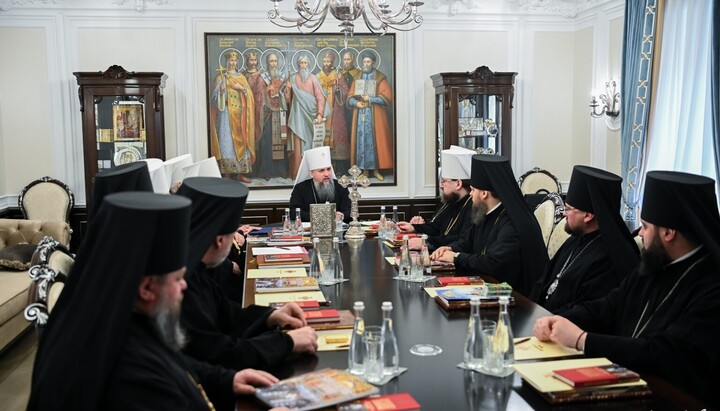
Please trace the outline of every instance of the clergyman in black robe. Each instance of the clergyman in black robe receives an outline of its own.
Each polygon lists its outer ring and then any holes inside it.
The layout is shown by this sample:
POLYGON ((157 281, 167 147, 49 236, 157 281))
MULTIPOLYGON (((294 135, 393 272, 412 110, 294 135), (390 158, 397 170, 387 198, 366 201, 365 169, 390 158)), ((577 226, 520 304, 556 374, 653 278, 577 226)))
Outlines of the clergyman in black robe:
MULTIPOLYGON (((472 157, 475 151, 451 145, 451 149, 441 151, 442 167, 440 186, 442 204, 429 222, 418 216, 413 217, 409 222, 398 222, 398 228, 405 233, 428 234, 427 245, 432 252, 439 247, 448 245, 459 239, 462 232, 471 227, 472 199, 469 194, 472 157)), ((420 249, 422 243, 420 238, 410 238, 409 243, 410 249, 420 249)))
POLYGON ((455 266, 476 275, 489 275, 500 281, 508 282, 514 289, 524 295, 529 295, 532 286, 543 271, 548 260, 547 253, 538 222, 527 205, 516 181, 507 158, 493 155, 473 155, 472 160, 471 183, 471 195, 473 199, 473 227, 462 235, 461 239, 447 246, 438 248, 431 257, 435 260, 454 262, 455 266))
MULTIPOLYGON (((212 409, 203 386, 210 388, 207 393, 218 394, 232 403, 236 372, 196 362, 186 363, 178 352, 184 338, 178 320, 184 282, 191 204, 186 198, 140 192, 124 192, 106 196, 96 214, 80 249, 66 285, 51 315, 39 344, 33 371, 32 386, 28 410, 111 410, 143 409, 166 410, 193 410, 212 409), (118 244, 123 246, 128 258, 117 260, 118 244)), ((268 376, 261 385, 268 385, 278 380, 268 374, 256 371, 260 376, 268 376)))
POLYGON ((335 203, 338 216, 342 213, 342 218, 345 223, 351 222, 351 202, 348 189, 341 186, 336 179, 331 160, 330 148, 326 146, 305 150, 297 173, 297 177, 291 195, 289 203, 290 211, 290 218, 294 220, 296 207, 300 209, 301 221, 310 222, 310 204, 323 204, 327 202, 335 203))
POLYGON ((620 217, 619 208, 621 200, 621 177, 603 170, 586 166, 574 166, 566 199, 565 217, 566 221, 565 230, 571 235, 561 247, 550 262, 542 278, 536 283, 530 296, 531 299, 555 314, 561 314, 578 303, 606 296, 613 289, 617 287, 639 262, 639 252, 636 244, 625 224, 620 217))
POLYGON ((637 372, 655 374, 713 407, 720 405, 720 394, 717 389, 720 382, 720 351, 716 348, 720 337, 720 242, 717 234, 720 230, 720 218, 717 207, 714 181, 709 178, 686 173, 667 171, 647 172, 641 219, 644 248, 639 267, 606 297, 577 305, 562 316, 542 317, 535 323, 535 335, 542 340, 550 340, 582 350, 588 357, 605 357, 637 372))
POLYGON ((268 368, 280 362, 293 352, 314 352, 317 346, 315 332, 306 324, 302 310, 294 303, 277 310, 254 305, 244 308, 238 303, 230 299, 215 280, 207 271, 225 262, 240 222, 248 191, 244 185, 235 181, 204 177, 187 178, 176 194, 192 199, 193 206, 190 240, 189 260, 200 261, 186 277, 188 285, 182 304, 182 323, 190 338, 184 349, 185 353, 200 360, 234 369, 255 368, 268 368), (289 326, 296 329, 287 332, 280 331, 282 326, 289 326))

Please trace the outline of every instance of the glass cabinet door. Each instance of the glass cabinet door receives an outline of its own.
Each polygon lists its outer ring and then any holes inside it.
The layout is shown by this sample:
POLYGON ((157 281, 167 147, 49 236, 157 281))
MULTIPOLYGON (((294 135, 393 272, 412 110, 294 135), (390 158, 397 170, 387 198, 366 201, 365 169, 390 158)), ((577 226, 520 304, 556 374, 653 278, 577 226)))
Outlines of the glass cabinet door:
POLYGON ((481 94, 459 94, 457 98, 458 117, 457 115, 458 145, 462 147, 474 150, 481 154, 502 154, 502 135, 501 131, 502 117, 501 96, 481 94))
POLYGON ((145 103, 143 98, 139 96, 96 96, 94 100, 95 123, 97 150, 97 165, 98 171, 147 158, 145 103))
POLYGON ((115 65, 102 72, 73 72, 77 80, 82 122, 84 167, 85 171, 86 199, 91 198, 92 186, 97 172, 116 166, 148 158, 165 159, 163 99, 162 93, 167 77, 163 72, 129 72, 120 66, 115 65))

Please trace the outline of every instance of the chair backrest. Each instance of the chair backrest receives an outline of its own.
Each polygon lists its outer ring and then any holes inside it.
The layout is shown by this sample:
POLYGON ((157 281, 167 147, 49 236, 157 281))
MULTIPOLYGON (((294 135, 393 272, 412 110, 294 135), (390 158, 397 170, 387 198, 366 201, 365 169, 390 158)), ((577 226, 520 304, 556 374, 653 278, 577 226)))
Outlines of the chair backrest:
POLYGON ((39 244, 32 261, 32 266, 28 273, 33 281, 28 291, 28 304, 25 309, 24 314, 26 319, 34 324, 37 332, 41 334, 56 303, 64 287, 65 282, 74 262, 74 255, 63 245, 56 241, 51 237, 45 237, 39 244))
POLYGON ((546 200, 542 202, 534 209, 534 214, 540 226, 543 239, 546 247, 548 246, 549 239, 553 229, 555 223, 554 219, 555 207, 554 203, 550 200, 546 200))
POLYGON ((561 193, 562 187, 558 179, 548 171, 535 167, 534 168, 525 173, 518 179, 518 183, 523 194, 536 194, 561 193))
POLYGON ((32 182, 23 188, 18 199, 19 207, 26 219, 69 222, 70 213, 74 204, 74 197, 69 187, 60 181, 47 176, 32 182))
POLYGON ((569 234, 565 232, 566 219, 563 217, 555 226, 550 236, 548 244, 548 255, 551 260, 562 245, 570 236, 569 234))

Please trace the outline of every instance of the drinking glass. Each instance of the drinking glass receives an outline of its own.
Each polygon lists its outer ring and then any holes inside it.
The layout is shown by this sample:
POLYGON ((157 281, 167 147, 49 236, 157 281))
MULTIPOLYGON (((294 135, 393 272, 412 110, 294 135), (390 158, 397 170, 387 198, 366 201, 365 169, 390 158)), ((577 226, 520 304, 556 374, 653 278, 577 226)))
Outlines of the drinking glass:
POLYGON ((384 338, 381 326, 366 326, 363 335, 363 341, 365 345, 364 359, 365 379, 371 383, 378 383, 382 381, 383 377, 383 365, 384 361, 383 352, 384 338))

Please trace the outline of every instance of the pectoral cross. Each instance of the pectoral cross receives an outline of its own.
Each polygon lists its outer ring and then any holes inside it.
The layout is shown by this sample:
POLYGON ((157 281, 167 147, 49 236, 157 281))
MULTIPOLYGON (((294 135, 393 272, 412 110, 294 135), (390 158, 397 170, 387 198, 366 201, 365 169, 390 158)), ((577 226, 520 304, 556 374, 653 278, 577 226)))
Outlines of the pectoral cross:
POLYGON ((358 206, 358 202, 361 196, 357 188, 360 186, 365 188, 370 185, 370 181, 368 177, 364 175, 361 176, 362 171, 357 165, 353 165, 348 171, 351 177, 344 175, 337 182, 344 188, 352 186, 349 196, 351 201, 351 214, 352 220, 345 235, 345 239, 364 239, 365 236, 360 224, 357 220, 359 215, 358 206))

